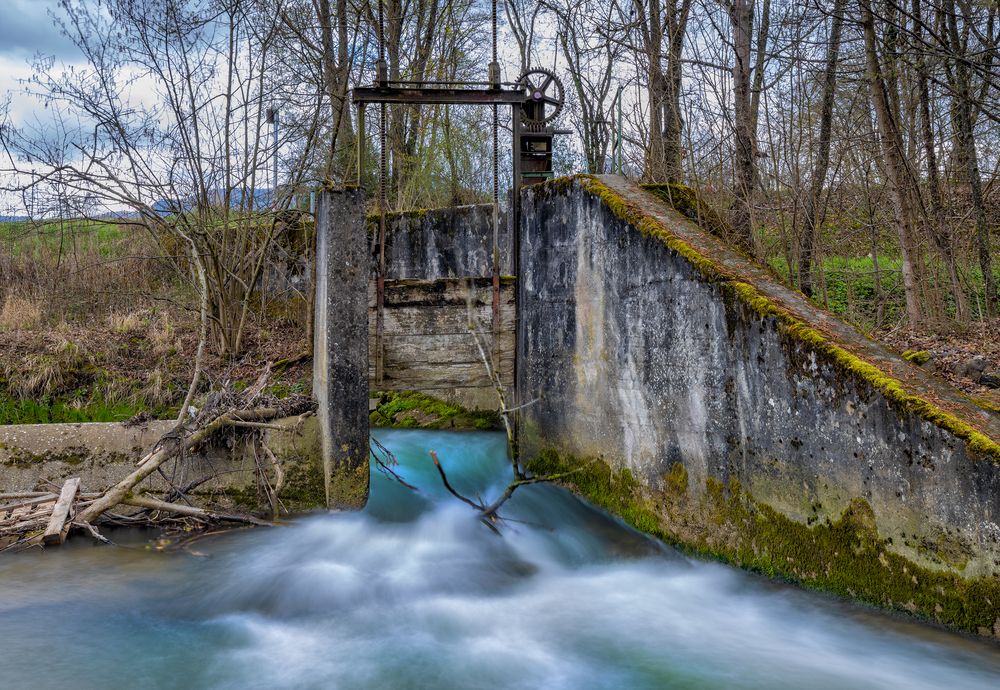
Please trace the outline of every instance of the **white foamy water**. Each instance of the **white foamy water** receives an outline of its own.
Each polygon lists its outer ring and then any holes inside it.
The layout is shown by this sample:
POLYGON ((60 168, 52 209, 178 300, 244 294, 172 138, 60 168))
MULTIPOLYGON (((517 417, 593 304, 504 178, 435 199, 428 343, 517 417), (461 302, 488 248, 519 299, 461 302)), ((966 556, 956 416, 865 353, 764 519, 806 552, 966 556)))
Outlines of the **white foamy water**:
POLYGON ((372 500, 365 513, 310 516, 281 529, 244 532, 197 543, 202 556, 89 546, 81 540, 61 551, 0 557, 0 688, 1000 688, 1000 650, 995 646, 766 581, 717 564, 694 561, 643 537, 556 487, 534 486, 521 489, 506 514, 513 518, 499 538, 477 522, 471 510, 442 491, 427 452, 436 449, 456 486, 491 497, 506 478, 502 435, 392 431, 378 434, 402 461, 402 475, 422 489, 417 495, 375 474, 372 500))

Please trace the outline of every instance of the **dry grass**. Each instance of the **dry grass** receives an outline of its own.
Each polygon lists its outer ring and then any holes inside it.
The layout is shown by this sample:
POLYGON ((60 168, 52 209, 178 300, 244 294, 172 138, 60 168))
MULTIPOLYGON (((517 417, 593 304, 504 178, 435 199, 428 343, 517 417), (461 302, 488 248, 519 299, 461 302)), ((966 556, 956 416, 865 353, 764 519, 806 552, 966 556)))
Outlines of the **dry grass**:
POLYGON ((37 298, 23 297, 11 294, 7 296, 0 311, 0 330, 9 331, 22 331, 33 330, 42 325, 44 318, 43 301, 37 298))
POLYGON ((9 390, 21 399, 35 399, 70 390, 85 382, 92 373, 93 361, 89 353, 77 343, 70 340, 62 339, 44 352, 30 354, 17 366, 8 361, 4 367, 4 373, 9 390))

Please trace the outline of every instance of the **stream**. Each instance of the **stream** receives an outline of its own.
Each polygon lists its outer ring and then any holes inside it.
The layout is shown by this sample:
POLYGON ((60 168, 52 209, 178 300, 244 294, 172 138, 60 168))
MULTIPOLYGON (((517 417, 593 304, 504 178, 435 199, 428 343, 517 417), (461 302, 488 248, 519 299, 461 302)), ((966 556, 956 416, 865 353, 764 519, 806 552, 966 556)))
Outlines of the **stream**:
POLYGON ((507 482, 503 434, 380 430, 375 435, 398 456, 400 473, 419 494, 373 471, 371 500, 364 513, 306 515, 281 528, 238 531, 197 541, 187 549, 162 553, 145 548, 149 534, 111 533, 125 548, 96 545, 81 536, 56 549, 0 556, 0 689, 321 688, 615 688, 1000 688, 1000 646, 762 579, 723 565, 693 560, 638 533, 558 487, 537 484, 521 488, 502 513, 510 519, 500 538, 477 521, 474 512, 444 491, 428 453, 436 449, 454 485, 461 491, 493 498, 507 482))

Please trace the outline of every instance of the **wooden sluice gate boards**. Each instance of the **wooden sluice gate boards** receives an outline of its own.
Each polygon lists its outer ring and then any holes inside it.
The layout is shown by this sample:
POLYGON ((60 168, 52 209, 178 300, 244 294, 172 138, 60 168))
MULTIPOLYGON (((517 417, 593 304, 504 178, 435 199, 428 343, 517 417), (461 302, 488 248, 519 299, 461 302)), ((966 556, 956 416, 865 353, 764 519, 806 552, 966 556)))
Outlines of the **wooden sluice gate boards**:
MULTIPOLYGON (((490 278, 449 278, 433 280, 386 280, 385 285, 384 333, 382 340, 384 368, 384 380, 379 386, 375 382, 375 355, 378 345, 373 318, 369 319, 370 376, 372 389, 432 391, 462 389, 493 389, 475 339, 469 331, 470 321, 478 330, 484 349, 498 364, 502 380, 508 387, 513 384, 515 348, 515 286, 513 280, 506 279, 501 283, 500 324, 495 347, 492 319, 492 286, 490 278)), ((375 310, 374 284, 369 286, 369 313, 375 310)))

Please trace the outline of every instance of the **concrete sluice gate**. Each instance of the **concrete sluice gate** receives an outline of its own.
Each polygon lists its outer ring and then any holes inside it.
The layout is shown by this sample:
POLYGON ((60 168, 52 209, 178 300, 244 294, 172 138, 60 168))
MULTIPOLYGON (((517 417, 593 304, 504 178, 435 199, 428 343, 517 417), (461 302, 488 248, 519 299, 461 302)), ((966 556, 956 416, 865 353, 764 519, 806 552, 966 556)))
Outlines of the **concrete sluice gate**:
MULTIPOLYGON (((294 509, 321 505, 356 510, 367 501, 369 412, 409 394, 451 411, 496 410, 496 395, 478 349, 481 344, 516 406, 520 458, 539 475, 574 470, 564 484, 637 528, 689 551, 763 573, 983 635, 1000 635, 1000 418, 825 312, 723 243, 689 206, 675 203, 684 190, 640 187, 615 177, 578 176, 531 187, 522 193, 517 233, 505 222, 496 231, 501 276, 497 293, 492 276, 494 233, 491 208, 476 206, 388 215, 380 310, 378 220, 364 215, 365 201, 358 191, 323 192, 318 212, 316 353, 314 387, 320 413, 306 434, 278 449, 294 509)), ((87 487, 125 473, 146 441, 138 438, 95 439, 85 453, 46 432, 0 428, 4 491, 22 490, 40 479, 82 475, 87 487)), ((224 485, 205 488, 257 500, 253 459, 228 457, 224 485)), ((373 422, 420 427, 439 410, 415 407, 402 419, 370 414, 373 422)), ((79 428, 58 432, 76 439, 79 428)))
MULTIPOLYGON (((503 274, 518 273, 503 283, 502 324, 495 346, 505 381, 513 380, 517 416, 520 457, 533 472, 576 471, 565 484, 634 526, 687 550, 886 608, 902 610, 982 635, 1000 635, 1000 418, 820 309, 720 240, 709 223, 694 221, 676 209, 677 189, 638 186, 615 177, 577 176, 524 190, 516 243, 507 228, 499 229, 503 274)), ((469 406, 491 406, 488 381, 467 330, 470 317, 489 334, 491 222, 487 206, 394 215, 387 224, 382 380, 368 367, 370 390, 413 389, 469 406)), ((376 347, 372 327, 373 288, 368 282, 369 349, 376 347)), ((375 229, 369 222, 369 260, 374 262, 375 229)))

